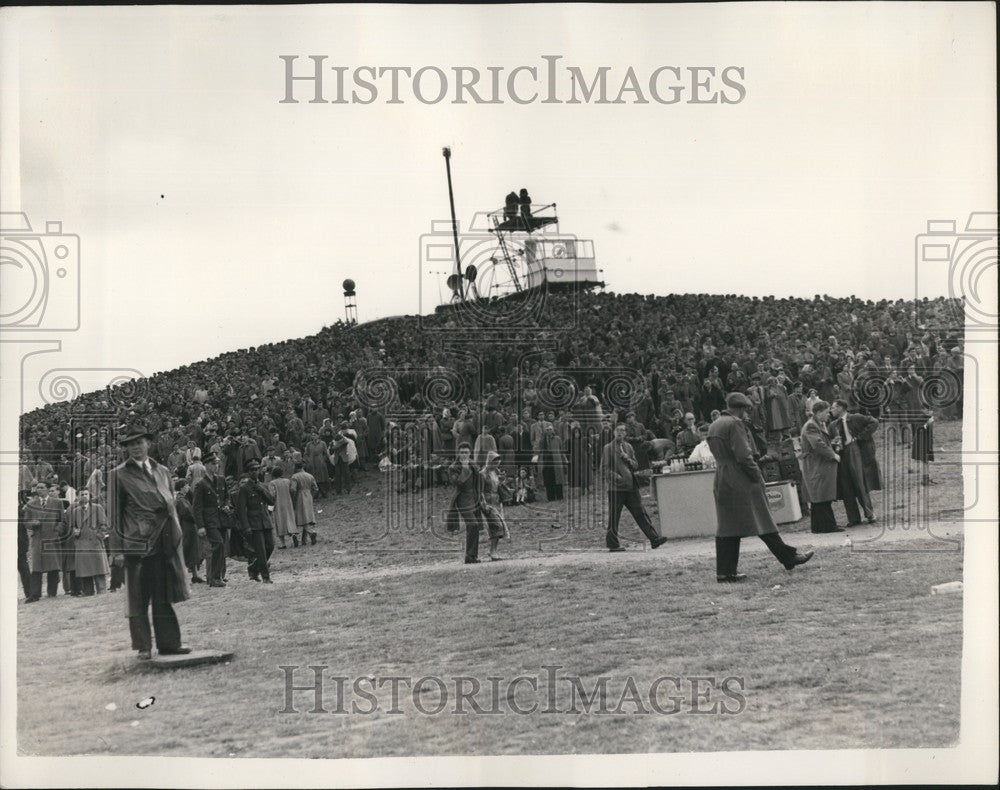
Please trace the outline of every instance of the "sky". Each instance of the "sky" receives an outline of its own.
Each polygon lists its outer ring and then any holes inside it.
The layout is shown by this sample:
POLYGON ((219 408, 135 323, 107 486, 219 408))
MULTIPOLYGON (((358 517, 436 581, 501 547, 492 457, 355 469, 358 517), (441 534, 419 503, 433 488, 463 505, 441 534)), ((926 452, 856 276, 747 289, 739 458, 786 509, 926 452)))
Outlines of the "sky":
MULTIPOLYGON (((441 267, 420 262, 434 223, 449 218, 442 146, 451 146, 456 209, 463 228, 477 211, 497 209, 508 190, 528 187, 536 203, 558 202, 561 232, 592 240, 610 291, 663 294, 685 292, 911 298, 915 295, 914 239, 932 218, 965 221, 971 211, 996 210, 995 13, 990 4, 765 4, 611 8, 602 6, 41 8, 0 10, 3 166, 0 172, 0 208, 26 212, 36 232, 53 219, 79 238, 80 329, 37 335, 61 340, 60 349, 24 371, 36 383, 54 368, 91 369, 84 390, 102 386, 112 370, 149 374, 250 345, 308 335, 345 316, 341 281, 356 280, 359 320, 428 311, 440 291, 441 267), (545 67, 544 54, 588 73, 607 65, 612 95, 630 66, 643 82, 658 67, 741 67, 745 98, 733 104, 485 104, 419 103, 406 88, 403 104, 385 104, 384 91, 373 104, 308 103, 311 88, 295 86, 299 104, 280 103, 285 91, 283 55, 297 55, 296 68, 309 69, 308 55, 325 55, 328 66, 477 67, 545 67)), ((945 268, 921 280, 922 294, 948 293, 945 268)), ((25 409, 46 396, 32 383, 25 409)))

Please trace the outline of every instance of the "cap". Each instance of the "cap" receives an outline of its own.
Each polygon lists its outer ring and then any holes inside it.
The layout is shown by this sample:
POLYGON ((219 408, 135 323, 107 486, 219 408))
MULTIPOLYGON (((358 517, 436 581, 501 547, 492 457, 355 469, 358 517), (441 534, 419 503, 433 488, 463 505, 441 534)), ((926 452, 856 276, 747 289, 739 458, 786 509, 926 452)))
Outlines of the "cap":
POLYGON ((727 408, 749 408, 753 406, 753 404, 747 396, 739 392, 732 392, 727 395, 726 400, 726 404, 727 408))

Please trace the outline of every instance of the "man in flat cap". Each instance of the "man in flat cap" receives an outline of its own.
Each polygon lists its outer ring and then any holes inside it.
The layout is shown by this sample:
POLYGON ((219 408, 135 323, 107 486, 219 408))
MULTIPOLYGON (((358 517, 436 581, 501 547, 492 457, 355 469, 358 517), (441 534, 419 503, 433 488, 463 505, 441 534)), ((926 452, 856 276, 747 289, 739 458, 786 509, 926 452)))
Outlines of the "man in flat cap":
POLYGON ((707 442, 717 464, 714 488, 717 517, 716 553, 717 557, 717 581, 721 583, 742 582, 746 580, 746 576, 737 572, 741 537, 759 536, 788 571, 813 557, 812 551, 803 554, 783 542, 768 508, 764 478, 752 455, 753 440, 745 420, 754 403, 747 396, 737 392, 728 394, 726 401, 727 409, 710 425, 707 442))
POLYGON ((153 437, 143 424, 129 424, 120 442, 127 450, 128 458, 108 474, 108 500, 112 562, 117 567, 124 566, 127 595, 127 612, 133 649, 137 650, 141 661, 151 658, 153 634, 160 656, 190 653, 191 649, 182 645, 180 627, 171 604, 186 600, 189 595, 183 552, 183 535, 177 515, 169 470, 148 456, 153 437), (152 633, 148 612, 152 607, 152 633))

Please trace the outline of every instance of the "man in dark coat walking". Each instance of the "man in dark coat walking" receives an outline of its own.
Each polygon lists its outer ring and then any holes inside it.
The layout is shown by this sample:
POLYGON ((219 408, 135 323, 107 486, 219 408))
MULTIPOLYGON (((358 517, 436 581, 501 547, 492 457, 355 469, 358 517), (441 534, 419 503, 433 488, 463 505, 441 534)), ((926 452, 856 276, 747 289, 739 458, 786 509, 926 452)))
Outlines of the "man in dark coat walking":
POLYGON ((726 399, 727 410, 710 425, 707 441, 717 464, 714 488, 717 517, 716 553, 717 557, 717 581, 721 583, 744 582, 747 576, 737 572, 741 538, 755 535, 760 537, 779 561, 789 570, 808 561, 814 555, 811 551, 803 554, 783 542, 768 508, 763 474, 753 458, 751 434, 744 421, 754 404, 743 393, 730 393, 726 399))
POLYGON ((129 458, 110 472, 108 479, 108 499, 112 563, 118 567, 124 566, 128 617, 133 649, 137 650, 141 661, 151 658, 152 639, 154 634, 160 655, 187 654, 192 650, 182 644, 180 627, 171 604, 186 600, 189 596, 183 553, 183 537, 175 506, 170 474, 166 467, 151 459, 148 454, 152 436, 143 425, 134 424, 127 427, 121 442, 127 449, 129 458), (152 633, 148 612, 152 607, 152 633))
POLYGON ((627 508, 644 534, 649 540, 653 549, 657 548, 667 541, 653 524, 642 503, 637 480, 635 474, 639 469, 634 450, 626 440, 626 425, 620 424, 614 428, 614 439, 602 448, 601 470, 607 485, 609 510, 606 538, 606 547, 613 552, 625 551, 620 545, 618 532, 620 516, 622 507, 627 508))
POLYGON ((861 524, 861 510, 869 524, 876 521, 870 490, 881 490, 881 478, 872 437, 879 424, 878 420, 871 416, 860 414, 849 414, 847 402, 838 398, 831 406, 832 418, 829 425, 835 437, 835 447, 840 457, 837 478, 838 497, 843 501, 848 520, 847 527, 861 524))
POLYGON ((274 499, 258 479, 260 465, 254 458, 247 462, 235 502, 235 509, 240 528, 254 552, 254 557, 248 561, 248 575, 253 580, 270 584, 269 559, 274 549, 274 536, 266 506, 274 504, 274 499))
POLYGON ((206 469, 205 475, 194 485, 192 511, 199 537, 203 540, 207 540, 211 548, 211 555, 206 563, 206 576, 209 587, 224 587, 226 570, 225 541, 228 519, 226 511, 228 504, 228 493, 224 478, 219 475, 219 462, 215 453, 209 453, 201 459, 206 469))

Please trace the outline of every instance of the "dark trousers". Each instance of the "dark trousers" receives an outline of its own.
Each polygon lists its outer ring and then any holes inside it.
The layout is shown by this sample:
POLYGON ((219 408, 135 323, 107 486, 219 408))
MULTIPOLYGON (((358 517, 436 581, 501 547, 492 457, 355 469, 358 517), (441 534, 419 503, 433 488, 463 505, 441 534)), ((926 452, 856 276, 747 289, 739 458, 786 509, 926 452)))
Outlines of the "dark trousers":
POLYGON ((165 551, 160 551, 153 555, 145 558, 126 557, 126 562, 130 567, 128 573, 129 579, 138 581, 138 595, 143 614, 128 617, 132 648, 138 651, 151 651, 153 634, 159 651, 176 649, 181 646, 180 627, 168 595, 169 558, 165 551), (152 633, 147 611, 152 606, 152 633))
POLYGON ((85 577, 78 580, 81 588, 82 595, 87 596, 91 596, 95 594, 104 592, 106 579, 105 576, 99 575, 100 576, 85 577))
POLYGON ((274 538, 273 531, 269 529, 253 530, 249 533, 251 544, 254 551, 254 556, 248 563, 248 573, 251 578, 260 577, 264 579, 270 579, 268 563, 274 549, 274 538))
POLYGON ((837 528, 836 520, 833 512, 831 500, 826 502, 817 502, 811 503, 810 517, 811 519, 811 531, 814 533, 831 532, 837 528))
POLYGON ((65 594, 79 595, 82 593, 74 571, 70 570, 64 570, 62 573, 62 577, 63 589, 65 594))
POLYGON ((211 547, 211 554, 206 563, 206 576, 208 582, 220 581, 225 577, 226 569, 225 537, 222 530, 214 528, 206 528, 206 539, 211 547))
POLYGON ((60 572, 56 570, 45 572, 31 572, 31 597, 40 598, 42 593, 42 577, 47 573, 46 585, 47 589, 47 596, 54 597, 58 595, 60 572))
POLYGON ((478 558, 479 539, 480 531, 484 525, 484 520, 482 515, 478 508, 468 510, 460 509, 458 511, 460 517, 466 528, 466 534, 465 557, 466 561, 471 561, 478 558))
MULTIPOLYGON (((741 537, 716 537, 717 575, 722 576, 736 575, 738 565, 741 541, 741 537)), ((783 564, 789 564, 796 556, 796 549, 784 543, 779 533, 775 532, 758 536, 766 544, 776 558, 783 564)))
POLYGON ((638 488, 634 486, 629 490, 608 490, 608 525, 606 537, 606 547, 611 548, 619 548, 619 525, 621 510, 623 506, 631 513, 633 518, 645 536, 652 542, 660 537, 659 531, 653 524, 641 501, 641 496, 638 488))
POLYGON ((111 566, 109 591, 115 591, 121 588, 124 583, 124 567, 116 567, 111 561, 111 556, 109 544, 109 540, 105 539, 104 543, 106 552, 108 553, 110 568, 111 566))
POLYGON ((844 505, 848 523, 860 523, 862 511, 865 518, 870 519, 874 517, 874 511, 870 493, 863 488, 859 488, 853 479, 849 476, 841 482, 845 489, 845 495, 842 501, 844 505))
POLYGON ((201 564, 201 553, 200 538, 197 533, 197 527, 192 523, 182 526, 183 534, 183 553, 185 565, 192 575, 196 575, 198 566, 201 564))
POLYGON ((555 501, 563 499, 563 485, 556 482, 556 477, 555 470, 548 466, 544 466, 542 472, 542 478, 546 493, 546 497, 548 501, 555 501))
POLYGON ((349 464, 345 459, 338 458, 335 465, 334 472, 334 483, 336 494, 351 493, 352 483, 349 464))
POLYGON ((17 560, 17 568, 25 598, 32 598, 32 577, 28 560, 26 553, 19 552, 17 560))

